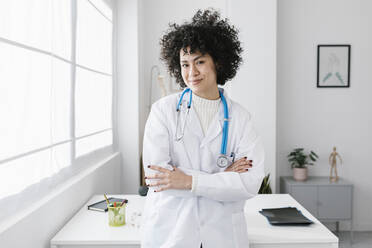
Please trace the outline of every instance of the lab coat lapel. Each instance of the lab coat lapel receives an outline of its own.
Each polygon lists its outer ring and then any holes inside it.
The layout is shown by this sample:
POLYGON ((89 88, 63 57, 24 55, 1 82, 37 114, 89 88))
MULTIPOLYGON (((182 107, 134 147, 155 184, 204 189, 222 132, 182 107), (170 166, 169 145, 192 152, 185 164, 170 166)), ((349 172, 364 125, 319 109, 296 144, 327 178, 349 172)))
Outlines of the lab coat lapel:
POLYGON ((201 126, 199 119, 195 111, 196 110, 191 107, 188 118, 185 111, 184 115, 183 115, 185 119, 186 116, 186 123, 184 137, 183 135, 182 141, 184 145, 184 149, 187 154, 190 161, 191 165, 192 168, 200 170, 200 145, 204 135, 201 126))
POLYGON ((192 133, 198 137, 199 140, 202 140, 204 137, 203 131, 201 125, 199 118, 196 112, 194 107, 191 104, 190 115, 190 119, 189 117, 187 121, 187 125, 192 133))

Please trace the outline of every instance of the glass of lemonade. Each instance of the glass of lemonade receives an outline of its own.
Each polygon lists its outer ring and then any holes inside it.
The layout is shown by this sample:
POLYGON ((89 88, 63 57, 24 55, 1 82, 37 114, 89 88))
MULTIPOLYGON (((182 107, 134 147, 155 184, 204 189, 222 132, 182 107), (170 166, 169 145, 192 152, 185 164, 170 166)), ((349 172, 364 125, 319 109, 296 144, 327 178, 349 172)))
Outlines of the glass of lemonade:
POLYGON ((112 203, 108 205, 108 211, 109 225, 112 226, 121 226, 125 225, 125 210, 126 206, 125 202, 122 206, 120 206, 121 202, 116 202, 114 203, 112 205, 112 203))

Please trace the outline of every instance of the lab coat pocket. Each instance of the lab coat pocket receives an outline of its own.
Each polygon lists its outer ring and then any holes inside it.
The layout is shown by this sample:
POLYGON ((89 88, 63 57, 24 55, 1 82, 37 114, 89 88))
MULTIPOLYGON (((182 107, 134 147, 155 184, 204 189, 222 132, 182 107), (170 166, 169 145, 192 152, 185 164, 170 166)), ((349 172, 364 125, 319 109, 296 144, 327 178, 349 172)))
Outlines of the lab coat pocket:
POLYGON ((233 213, 232 216, 233 233, 235 246, 237 248, 245 248, 249 247, 249 244, 247 230, 246 225, 244 212, 242 210, 241 212, 233 213))

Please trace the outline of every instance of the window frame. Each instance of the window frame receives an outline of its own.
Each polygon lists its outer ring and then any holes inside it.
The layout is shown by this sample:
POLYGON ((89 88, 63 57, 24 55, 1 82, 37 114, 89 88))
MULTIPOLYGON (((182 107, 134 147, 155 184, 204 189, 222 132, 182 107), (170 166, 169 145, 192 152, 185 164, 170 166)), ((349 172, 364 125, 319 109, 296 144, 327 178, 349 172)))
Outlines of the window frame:
MULTIPOLYGON (((99 148, 90 153, 82 156, 82 158, 76 156, 76 141, 105 132, 110 131, 112 132, 112 137, 116 133, 115 128, 116 127, 114 119, 115 119, 116 110, 117 94, 115 94, 116 83, 116 79, 115 75, 116 71, 116 58, 115 54, 116 48, 116 13, 113 3, 111 4, 112 12, 112 20, 110 20, 89 0, 85 0, 90 4, 103 16, 112 23, 112 31, 111 35, 112 41, 111 57, 112 63, 112 69, 111 74, 104 72, 82 65, 76 63, 76 54, 77 8, 77 0, 70 0, 71 10, 71 44, 70 59, 67 59, 54 53, 34 47, 15 41, 0 37, 0 42, 6 43, 10 45, 15 46, 20 49, 24 49, 57 59, 69 64, 70 66, 70 82, 71 86, 70 90, 70 121, 69 125, 70 131, 70 138, 62 141, 52 143, 49 145, 41 147, 9 157, 0 160, 0 166, 14 160, 22 158, 66 143, 71 142, 70 163, 69 167, 74 167, 81 160, 89 159, 89 156, 93 158, 98 156, 90 154, 96 151, 110 150, 111 152, 115 146, 115 140, 113 137, 111 145, 99 148), (76 77, 76 67, 103 75, 111 77, 112 90, 111 121, 111 128, 108 128, 92 132, 76 138, 75 129, 75 99, 76 77)), ((33 185, 28 185, 25 189, 30 187, 33 185)), ((46 178, 42 178, 41 181, 46 178)))

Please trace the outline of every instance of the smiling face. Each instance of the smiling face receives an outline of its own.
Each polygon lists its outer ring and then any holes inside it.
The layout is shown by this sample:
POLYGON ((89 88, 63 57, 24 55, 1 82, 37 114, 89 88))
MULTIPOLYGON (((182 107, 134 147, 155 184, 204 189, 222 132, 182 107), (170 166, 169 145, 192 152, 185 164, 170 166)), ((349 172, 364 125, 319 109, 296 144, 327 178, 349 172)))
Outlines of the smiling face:
POLYGON ((217 84, 217 77, 215 64, 212 58, 209 54, 203 54, 198 51, 196 51, 190 54, 188 47, 186 54, 182 48, 180 51, 180 58, 181 72, 184 83, 192 90, 192 92, 201 97, 212 100, 219 98, 219 94, 217 84))

